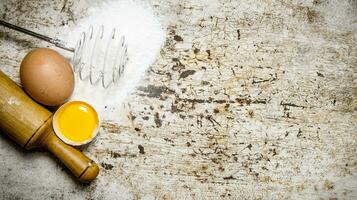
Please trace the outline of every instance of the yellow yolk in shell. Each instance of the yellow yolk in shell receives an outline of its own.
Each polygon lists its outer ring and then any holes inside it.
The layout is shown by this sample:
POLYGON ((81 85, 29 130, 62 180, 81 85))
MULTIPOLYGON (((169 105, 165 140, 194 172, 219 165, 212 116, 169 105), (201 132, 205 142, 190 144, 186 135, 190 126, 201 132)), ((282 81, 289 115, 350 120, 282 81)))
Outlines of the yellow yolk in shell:
POLYGON ((99 124, 99 120, 98 115, 94 108, 88 104, 84 102, 78 101, 74 101, 67 103, 60 107, 55 114, 54 119, 54 128, 58 136, 63 140, 68 143, 74 144, 78 144, 78 145, 86 143, 93 139, 97 131, 99 124))

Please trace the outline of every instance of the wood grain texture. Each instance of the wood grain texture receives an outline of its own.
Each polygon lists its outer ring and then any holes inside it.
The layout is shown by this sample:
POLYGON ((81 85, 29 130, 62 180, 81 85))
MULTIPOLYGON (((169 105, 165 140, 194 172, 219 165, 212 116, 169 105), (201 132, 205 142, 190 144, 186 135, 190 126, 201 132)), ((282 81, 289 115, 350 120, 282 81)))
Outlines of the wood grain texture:
MULTIPOLYGON (((78 185, 68 176, 63 176, 62 167, 49 162, 43 153, 36 154, 36 159, 13 149, 4 139, 0 139, 0 191, 4 198, 33 199, 142 199, 345 199, 357 199, 357 165, 356 150, 357 92, 356 83, 357 47, 356 0, 260 0, 256 1, 198 0, 150 0, 167 28, 167 40, 158 59, 135 92, 130 96, 125 106, 117 105, 123 110, 120 123, 104 122, 96 141, 89 145, 85 152, 99 162, 103 173, 89 186, 78 185), (31 162, 26 165, 37 178, 27 176, 22 164, 31 158, 31 162)), ((86 13, 86 9, 96 1, 75 1, 19 0, 3 2, 1 10, 7 11, 4 18, 20 25, 54 35, 66 30, 65 25, 72 25, 86 13)), ((32 47, 43 47, 48 45, 5 30, 1 32, 0 61, 5 70, 14 80, 18 80, 18 64, 25 53, 32 47)))
POLYGON ((43 108, 28 97, 25 92, 1 71, 0 72, 0 118, 1 120, 0 125, 0 129, 9 135, 13 139, 21 146, 25 148, 32 148, 36 146, 30 147, 26 147, 30 140, 39 129, 53 114, 47 110, 43 108))

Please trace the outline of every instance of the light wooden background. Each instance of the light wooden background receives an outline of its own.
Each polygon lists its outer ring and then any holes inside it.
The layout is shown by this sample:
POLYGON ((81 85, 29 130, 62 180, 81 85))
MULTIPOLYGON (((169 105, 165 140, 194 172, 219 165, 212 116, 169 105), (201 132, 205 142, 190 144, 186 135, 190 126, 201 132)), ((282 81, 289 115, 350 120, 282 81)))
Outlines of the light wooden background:
MULTIPOLYGON (((139 86, 131 95, 125 105, 118 105, 123 111, 121 123, 104 122, 97 140, 83 151, 101 165, 101 172, 97 180, 89 185, 78 184, 65 169, 45 152, 25 152, 12 143, 7 137, 0 135, 0 199, 239 199, 357 199, 357 130, 357 2, 353 0, 230 0, 150 0, 152 5, 167 29, 167 40, 158 59, 139 86)), ((0 5, 1 19, 51 35, 59 35, 66 25, 72 25, 85 14, 92 1, 58 0, 1 0, 0 5)), ((23 56, 32 48, 49 46, 45 43, 0 27, 0 68, 18 82, 19 64, 23 56)))

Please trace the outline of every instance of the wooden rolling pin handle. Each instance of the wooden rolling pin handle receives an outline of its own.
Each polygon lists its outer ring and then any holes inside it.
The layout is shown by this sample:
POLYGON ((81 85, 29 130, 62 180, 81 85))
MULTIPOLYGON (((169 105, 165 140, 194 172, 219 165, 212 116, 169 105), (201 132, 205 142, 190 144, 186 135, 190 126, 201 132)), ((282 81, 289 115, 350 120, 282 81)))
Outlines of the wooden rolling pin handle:
POLYGON ((47 149, 59 159, 81 182, 90 182, 95 179, 99 172, 99 168, 98 168, 97 164, 76 149, 66 144, 57 137, 54 133, 52 129, 51 129, 47 136, 42 143, 43 147, 47 149))

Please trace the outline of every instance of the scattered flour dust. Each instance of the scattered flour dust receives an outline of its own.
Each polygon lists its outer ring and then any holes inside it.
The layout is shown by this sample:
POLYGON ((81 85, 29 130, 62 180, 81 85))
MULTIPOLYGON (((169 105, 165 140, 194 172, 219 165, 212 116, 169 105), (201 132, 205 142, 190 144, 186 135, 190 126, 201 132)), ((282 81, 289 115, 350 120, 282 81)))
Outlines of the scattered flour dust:
POLYGON ((93 86, 89 84, 89 81, 83 81, 76 77, 75 88, 71 100, 81 100, 89 103, 97 109, 101 119, 106 120, 117 121, 118 116, 123 114, 123 107, 126 99, 135 88, 144 75, 149 66, 155 61, 165 40, 165 32, 150 6, 145 5, 136 1, 113 0, 109 1, 105 1, 100 5, 89 9, 89 16, 79 21, 76 26, 66 35, 67 41, 73 47, 80 37, 81 33, 87 31, 90 25, 97 27, 104 25, 105 30, 111 30, 116 27, 120 34, 125 36, 126 43, 128 44, 128 61, 125 67, 123 76, 119 80, 118 84, 113 85, 106 89, 102 88, 100 84, 93 86))
POLYGON ((8 104, 11 105, 20 105, 21 103, 16 97, 12 96, 8 99, 8 104))

